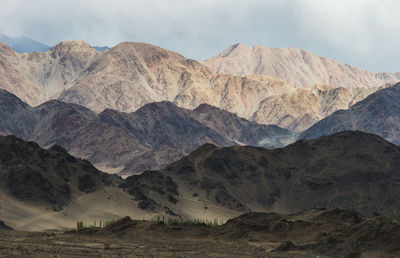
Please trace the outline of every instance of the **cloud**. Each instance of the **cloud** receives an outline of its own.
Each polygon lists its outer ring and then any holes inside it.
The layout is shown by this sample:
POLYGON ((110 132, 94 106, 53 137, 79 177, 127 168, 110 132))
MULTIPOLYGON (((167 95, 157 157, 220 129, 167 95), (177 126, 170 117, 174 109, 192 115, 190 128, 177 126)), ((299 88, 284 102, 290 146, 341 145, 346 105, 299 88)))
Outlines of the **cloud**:
POLYGON ((250 45, 264 45, 272 47, 290 46, 307 49, 318 54, 374 71, 382 70, 391 71, 399 70, 395 63, 400 57, 397 47, 400 42, 400 37, 396 30, 400 24, 396 12, 400 7, 400 2, 393 0, 338 0, 334 1, 322 0, 249 0, 245 1, 233 0, 115 0, 111 1, 95 0, 2 0, 2 7, 0 11, 0 32, 13 36, 22 35, 53 45, 63 40, 82 39, 94 45, 107 45, 112 46, 122 41, 142 41, 156 44, 181 53, 191 58, 202 59, 215 55, 229 45, 240 42, 250 45))
POLYGON ((299 30, 303 37, 312 42, 334 47, 340 51, 344 51, 348 58, 349 62, 359 62, 361 66, 365 65, 370 66, 372 70, 382 70, 381 67, 392 71, 400 71, 396 66, 396 62, 400 57, 400 52, 397 47, 400 43, 400 34, 395 32, 400 26, 400 19, 398 19, 398 11, 400 8, 400 2, 392 0, 382 0, 378 1, 370 0, 358 0, 348 1, 342 0, 332 1, 304 0, 298 2, 298 11, 295 17, 299 24, 299 30))

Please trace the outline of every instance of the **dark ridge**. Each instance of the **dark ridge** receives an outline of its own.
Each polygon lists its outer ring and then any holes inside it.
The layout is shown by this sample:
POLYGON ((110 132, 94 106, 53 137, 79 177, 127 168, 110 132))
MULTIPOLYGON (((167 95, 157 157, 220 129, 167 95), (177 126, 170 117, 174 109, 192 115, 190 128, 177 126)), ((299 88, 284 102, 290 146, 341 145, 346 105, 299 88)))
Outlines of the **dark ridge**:
POLYGON ((14 136, 0 136, 0 186, 16 198, 22 201, 29 201, 46 204, 50 206, 55 210, 60 210, 71 202, 72 194, 72 188, 77 188, 84 193, 90 193, 102 189, 105 185, 119 181, 117 177, 100 172, 87 161, 78 159, 70 155, 62 148, 58 146, 54 146, 49 150, 42 149, 37 143, 24 141, 14 136))
POLYGON ((4 223, 1 219, 0 221, 0 230, 13 230, 13 228, 4 223))

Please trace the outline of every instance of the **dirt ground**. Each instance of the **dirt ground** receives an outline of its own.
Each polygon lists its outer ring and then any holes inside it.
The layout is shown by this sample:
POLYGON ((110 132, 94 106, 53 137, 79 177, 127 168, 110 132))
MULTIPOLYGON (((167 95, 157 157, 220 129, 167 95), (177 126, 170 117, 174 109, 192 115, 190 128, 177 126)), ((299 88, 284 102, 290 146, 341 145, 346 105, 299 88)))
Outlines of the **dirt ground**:
POLYGON ((129 217, 125 217, 104 227, 86 227, 80 230, 33 232, 10 230, 0 230, 0 257, 207 257, 350 257, 373 258, 378 257, 400 257, 400 223, 382 216, 366 217, 354 211, 343 209, 334 209, 316 208, 311 210, 289 215, 281 215, 274 213, 248 213, 230 220, 222 225, 207 225, 203 223, 188 222, 159 222, 143 220, 133 220, 129 217))
POLYGON ((121 238, 105 238, 100 236, 89 234, 66 234, 60 233, 4 231, 0 231, 0 257, 203 257, 207 256, 216 257, 317 257, 317 255, 302 253, 297 251, 281 253, 269 253, 277 244, 275 243, 262 243, 256 242, 250 243, 242 241, 231 241, 202 238, 178 238, 180 239, 162 237, 157 239, 153 237, 142 237, 129 239, 121 238))

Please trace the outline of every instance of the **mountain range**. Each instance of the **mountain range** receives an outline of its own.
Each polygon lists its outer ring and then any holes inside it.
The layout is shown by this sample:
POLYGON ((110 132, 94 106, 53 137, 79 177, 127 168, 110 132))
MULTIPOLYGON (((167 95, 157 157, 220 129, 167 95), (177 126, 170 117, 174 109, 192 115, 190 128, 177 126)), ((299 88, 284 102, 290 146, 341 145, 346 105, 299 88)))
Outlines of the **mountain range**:
MULTIPOLYGON (((378 91, 352 106, 347 110, 337 111, 297 136, 289 131, 278 126, 258 124, 239 117, 234 114, 207 104, 202 104, 193 110, 181 108, 170 102, 158 102, 147 104, 134 112, 126 113, 110 109, 97 113, 79 105, 52 100, 35 107, 31 107, 12 94, 0 89, 0 135, 15 135, 26 140, 32 140, 47 148, 58 144, 72 154, 93 162, 97 168, 107 172, 127 175, 153 169, 159 169, 190 153, 203 144, 210 143, 220 146, 245 145, 260 146, 268 148, 283 147, 298 138, 310 139, 346 130, 360 130, 377 134, 389 141, 398 144, 400 140, 397 102, 399 90, 399 84, 378 91)), ((340 90, 334 94, 341 94, 340 90)))
POLYGON ((17 229, 34 230, 58 226, 70 226, 80 219, 88 221, 113 219, 126 215, 141 219, 162 215, 182 218, 227 219, 249 211, 264 211, 285 214, 309 209, 318 206, 333 208, 342 207, 356 210, 366 215, 377 213, 388 215, 400 213, 399 199, 400 195, 400 176, 398 168, 400 164, 400 148, 375 135, 356 131, 347 131, 309 141, 299 141, 286 147, 273 150, 248 146, 218 147, 211 144, 205 144, 187 156, 159 171, 149 171, 123 179, 100 172, 87 161, 72 157, 61 147, 55 146, 48 150, 40 148, 36 143, 24 141, 13 136, 0 136, 0 175, 1 179, 0 197, 0 218, 5 224, 17 229))
POLYGON ((250 211, 265 211, 283 214, 305 210, 318 206, 330 208, 342 207, 356 210, 364 214, 371 215, 375 213, 388 214, 400 212, 400 207, 397 201, 400 197, 399 187, 400 181, 400 148, 375 135, 357 131, 347 131, 306 141, 302 140, 282 148, 271 150, 247 146, 217 147, 211 144, 204 145, 189 155, 159 171, 146 172, 141 175, 135 175, 127 178, 124 186, 129 192, 141 197, 145 207, 155 205, 155 203, 169 203, 169 209, 184 216, 193 216, 195 211, 190 209, 191 204, 203 204, 203 216, 220 207, 242 213, 250 211), (161 178, 169 181, 167 185, 161 178), (172 189, 164 189, 173 185, 172 189))
POLYGON ((243 213, 258 211, 286 214, 299 212, 319 206, 353 209, 365 215, 384 214, 399 214, 400 155, 399 112, 399 73, 371 73, 293 48, 273 49, 262 47, 249 47, 239 44, 230 47, 219 55, 202 62, 186 58, 178 53, 145 43, 124 42, 101 53, 83 41, 65 41, 43 52, 18 53, 8 46, 0 43, 0 136, 0 151, 0 222, 17 229, 33 230, 69 225, 82 217, 86 220, 119 218, 124 215, 142 219, 163 216, 185 219, 228 219, 243 213))
POLYGON ((36 107, 31 107, 12 94, 0 89, 0 134, 7 135, 15 135, 26 140, 32 140, 47 148, 59 144, 72 154, 89 160, 102 170, 115 173, 130 174, 150 169, 158 169, 188 154, 203 144, 212 143, 219 146, 248 145, 270 147, 281 147, 294 140, 292 133, 275 125, 263 125, 240 118, 233 114, 215 107, 203 103, 193 111, 178 107, 169 102, 158 102, 147 104, 136 111, 131 113, 125 113, 114 110, 107 109, 100 113, 96 113, 84 107, 74 104, 53 100, 44 103, 36 107))
MULTIPOLYGON (((149 103, 164 101, 172 102, 178 106, 192 110, 204 103, 221 108, 242 117, 258 123, 273 124, 298 132, 307 128, 317 121, 339 109, 345 109, 377 90, 390 80, 359 84, 347 88, 322 85, 313 85, 305 89, 299 89, 285 82, 263 75, 247 75, 243 77, 218 74, 200 62, 186 58, 178 53, 166 50, 149 44, 124 42, 106 51, 100 53, 83 41, 69 41, 60 43, 45 52, 25 53, 17 53, 6 45, 0 45, 0 87, 16 95, 31 106, 39 105, 51 99, 55 99, 84 106, 96 112, 100 112, 107 108, 125 112, 132 112, 149 103)), ((324 84, 324 80, 315 83, 324 84)))
POLYGON ((372 73, 349 65, 336 62, 328 58, 320 57, 306 50, 289 47, 281 48, 270 48, 263 46, 258 46, 250 47, 239 43, 229 47, 216 56, 205 60, 205 63, 214 71, 220 74, 231 74, 241 76, 249 74, 261 74, 282 80, 298 88, 307 88, 317 84, 324 84, 336 87, 354 88, 361 87, 374 87, 383 85, 387 83, 394 83, 400 81, 400 72, 396 73, 372 73))

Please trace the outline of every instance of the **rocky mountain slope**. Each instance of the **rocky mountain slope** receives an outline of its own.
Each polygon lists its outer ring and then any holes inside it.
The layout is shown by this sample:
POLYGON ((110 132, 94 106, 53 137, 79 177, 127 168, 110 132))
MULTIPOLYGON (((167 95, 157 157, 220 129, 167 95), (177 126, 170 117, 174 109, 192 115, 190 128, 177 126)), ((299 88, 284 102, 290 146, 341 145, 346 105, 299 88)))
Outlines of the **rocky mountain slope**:
POLYGON ((56 98, 65 90, 72 86, 80 76, 89 66, 94 59, 99 53, 86 43, 78 41, 71 42, 63 42, 55 46, 48 51, 44 52, 24 53, 17 53, 9 47, 0 43, 0 62, 1 88, 15 94, 29 104, 37 105, 42 103, 47 100, 56 98))
POLYGON ((62 147, 54 146, 47 151, 34 142, 27 142, 13 136, 0 136, 0 230, 8 228, 7 225, 17 230, 40 230, 54 228, 74 227, 78 220, 90 221, 97 220, 109 221, 128 215, 137 218, 151 218, 153 213, 137 208, 138 202, 133 200, 132 196, 122 190, 119 186, 124 180, 116 176, 104 173, 98 170, 87 161, 70 156, 62 147))
POLYGON ((273 125, 262 125, 240 118, 233 114, 207 104, 203 104, 193 111, 178 107, 169 102, 160 102, 147 104, 135 112, 125 113, 114 110, 107 109, 98 114, 84 107, 53 100, 36 107, 32 107, 19 100, 16 96, 0 89, 0 133, 5 135, 12 134, 27 140, 32 140, 44 147, 59 145, 65 148, 72 154, 89 160, 104 171, 125 173, 130 174, 149 169, 158 169, 188 154, 205 143, 212 143, 219 146, 244 145, 249 145, 269 147, 280 147, 292 141, 294 137, 289 131, 273 125))
POLYGON ((0 219, 6 224, 16 229, 33 230, 64 226, 74 227, 78 219, 91 223, 95 220, 110 220, 126 215, 141 219, 156 216, 175 216, 187 219, 218 219, 223 221, 249 211, 277 212, 283 214, 302 211, 317 206, 324 206, 329 208, 346 207, 368 215, 379 213, 386 215, 398 215, 400 211, 398 200, 400 196, 399 187, 400 177, 398 169, 400 162, 400 148, 375 135, 359 132, 348 131, 308 141, 300 141, 281 149, 269 150, 261 148, 240 146, 223 148, 208 144, 204 145, 184 158, 159 171, 147 171, 139 175, 130 176, 126 180, 99 172, 89 162, 69 156, 64 149, 56 146, 46 151, 33 142, 25 142, 13 136, 0 137, 1 162, 0 167, 1 184, 0 191, 0 219))
POLYGON ((18 200, 25 201, 31 201, 43 204, 47 204, 55 210, 60 210, 70 203, 75 191, 83 193, 89 193, 100 190, 106 186, 114 183, 118 183, 118 179, 114 176, 103 173, 94 168, 89 162, 77 159, 70 155, 63 149, 57 146, 47 150, 41 149, 35 142, 26 142, 14 136, 0 136, 0 164, 1 190, 9 193, 18 200), (76 190, 71 188, 76 186, 76 190))
POLYGON ((248 74, 264 74, 284 81, 298 88, 307 88, 316 84, 322 84, 331 85, 337 87, 353 88, 360 87, 375 87, 383 85, 387 83, 394 83, 400 81, 400 73, 373 73, 353 67, 349 65, 336 62, 328 58, 320 57, 308 51, 291 47, 279 48, 270 48, 262 46, 249 47, 240 43, 231 46, 226 49, 217 56, 207 59, 204 63, 209 66, 212 70, 220 74, 229 74, 241 76, 248 74))
POLYGON ((400 107, 399 103, 400 95, 400 83, 394 86, 375 92, 362 101, 354 105, 347 110, 340 110, 320 121, 301 134, 300 138, 310 139, 324 135, 328 135, 337 132, 347 130, 361 130, 379 135, 387 140, 396 144, 400 144, 400 107))
POLYGON ((337 88, 324 85, 316 85, 307 89, 297 89, 296 91, 284 93, 280 95, 274 95, 267 98, 260 102, 258 110, 253 115, 250 119, 259 123, 268 123, 275 124, 293 131, 300 132, 306 129, 323 118, 331 114, 335 111, 341 109, 347 109, 352 105, 363 99, 372 93, 384 87, 362 88, 356 88, 350 89, 341 87, 337 88))
POLYGON ((142 207, 156 207, 161 203, 174 213, 186 217, 191 217, 193 212, 206 215, 215 212, 215 206, 240 212, 263 211, 282 213, 296 212, 318 206, 322 206, 330 208, 343 207, 356 210, 364 214, 371 215, 375 212, 386 214, 400 213, 399 198, 400 171, 400 148, 375 135, 357 131, 347 131, 308 141, 299 141, 281 149, 269 150, 261 148, 239 146, 220 148, 210 144, 204 145, 189 155, 162 170, 127 178, 124 187, 128 192, 134 193, 142 207), (203 206, 203 210, 191 210, 190 205, 203 206), (175 186, 169 190, 165 186, 175 186))
POLYGON ((354 84, 363 88, 351 90, 317 86, 308 91, 299 91, 287 83, 264 75, 250 75, 243 77, 217 74, 205 65, 194 60, 188 59, 178 53, 166 50, 150 44, 126 42, 100 53, 83 41, 67 41, 58 44, 46 52, 24 53, 17 53, 5 45, 0 45, 0 87, 16 95, 28 104, 35 106, 51 99, 58 99, 65 102, 79 104, 99 113, 107 108, 125 112, 132 112, 149 103, 163 101, 168 101, 187 109, 194 109, 204 103, 226 110, 246 119, 251 119, 258 123, 273 124, 293 130, 301 131, 309 127, 314 122, 339 109, 346 108, 376 90, 382 84, 354 84), (376 86, 369 90, 365 86, 376 86))

